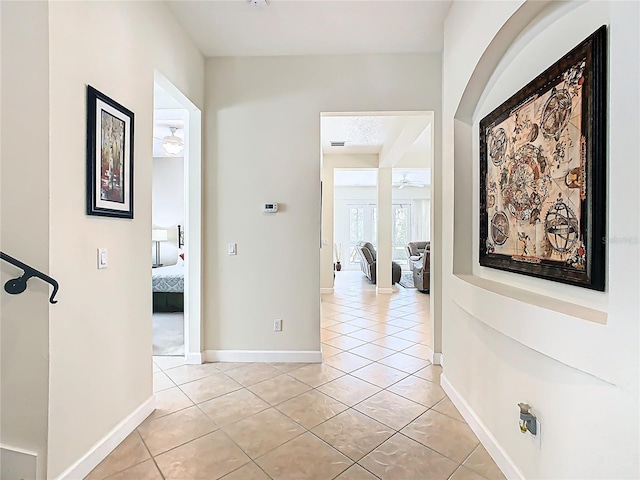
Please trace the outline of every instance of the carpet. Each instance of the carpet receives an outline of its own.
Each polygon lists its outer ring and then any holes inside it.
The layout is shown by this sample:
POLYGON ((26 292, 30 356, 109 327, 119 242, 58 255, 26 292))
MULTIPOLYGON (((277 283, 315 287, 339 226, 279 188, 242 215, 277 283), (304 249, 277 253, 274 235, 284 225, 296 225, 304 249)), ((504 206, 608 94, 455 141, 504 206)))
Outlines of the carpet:
POLYGON ((153 313, 153 355, 156 356, 184 355, 184 315, 181 311, 177 313, 153 313))
POLYGON ((414 289, 416 288, 414 284, 413 277, 413 273, 409 271, 410 272, 402 272, 401 278, 399 282, 398 283, 405 288, 410 288, 414 289))

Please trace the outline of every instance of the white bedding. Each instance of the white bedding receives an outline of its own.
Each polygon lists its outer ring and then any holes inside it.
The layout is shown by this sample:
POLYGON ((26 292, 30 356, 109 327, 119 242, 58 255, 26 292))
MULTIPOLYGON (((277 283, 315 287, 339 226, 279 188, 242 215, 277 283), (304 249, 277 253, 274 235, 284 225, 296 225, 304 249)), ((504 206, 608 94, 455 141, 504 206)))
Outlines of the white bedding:
POLYGON ((184 264, 175 265, 152 268, 152 286, 153 292, 184 293, 184 264))

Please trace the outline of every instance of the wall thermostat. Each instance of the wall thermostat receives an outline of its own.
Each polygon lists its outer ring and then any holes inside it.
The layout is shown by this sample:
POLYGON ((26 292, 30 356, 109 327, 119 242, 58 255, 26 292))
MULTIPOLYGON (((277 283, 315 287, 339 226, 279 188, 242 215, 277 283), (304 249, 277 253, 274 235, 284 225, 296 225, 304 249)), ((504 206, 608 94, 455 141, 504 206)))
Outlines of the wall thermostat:
POLYGON ((276 213, 278 210, 278 204, 276 203, 265 203, 263 206, 263 212, 268 213, 276 213))

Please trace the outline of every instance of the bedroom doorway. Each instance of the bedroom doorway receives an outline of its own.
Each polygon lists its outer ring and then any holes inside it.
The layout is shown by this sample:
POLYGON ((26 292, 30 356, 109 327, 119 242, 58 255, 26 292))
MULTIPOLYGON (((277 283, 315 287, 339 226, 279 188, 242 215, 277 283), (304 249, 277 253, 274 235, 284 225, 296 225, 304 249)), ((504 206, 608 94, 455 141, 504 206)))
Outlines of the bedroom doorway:
POLYGON ((152 220, 151 239, 153 353, 155 361, 179 363, 201 363, 201 314, 200 307, 201 247, 200 239, 201 225, 201 190, 200 183, 201 161, 201 112, 172 84, 157 71, 154 78, 152 193, 152 220))

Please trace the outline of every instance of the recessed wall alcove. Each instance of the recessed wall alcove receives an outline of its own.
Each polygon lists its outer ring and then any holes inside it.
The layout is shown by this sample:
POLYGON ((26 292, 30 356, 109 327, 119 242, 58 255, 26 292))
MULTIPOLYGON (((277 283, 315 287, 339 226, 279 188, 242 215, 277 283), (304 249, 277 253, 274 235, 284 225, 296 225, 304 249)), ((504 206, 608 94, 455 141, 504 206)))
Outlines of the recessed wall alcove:
MULTIPOLYGON (((478 257, 479 231, 479 181, 478 124, 481 118, 498 104, 487 108, 487 99, 503 74, 517 57, 523 53, 532 41, 557 21, 570 14, 579 4, 527 2, 506 23, 484 53, 467 85, 457 110, 454 129, 454 186, 455 192, 454 215, 454 275, 466 284, 465 289, 480 288, 523 303, 573 317, 601 324, 607 324, 607 295, 585 290, 580 288, 506 272, 498 271, 479 266, 478 257)), ((525 81, 512 91, 502 90, 505 100, 529 81, 525 81)), ((539 73, 554 60, 536 59, 542 66, 539 73)), ((467 310, 473 308, 466 302, 461 302, 461 306, 467 310)), ((590 26, 585 29, 590 33, 590 26)))
POLYGON ((454 126, 454 199, 453 286, 451 295, 455 303, 469 314, 492 328, 529 347, 568 365, 589 371, 589 367, 580 356, 563 350, 561 342, 548 342, 549 335, 555 332, 561 337, 577 325, 593 334, 607 322, 609 294, 479 266, 479 121, 603 24, 608 23, 608 7, 597 2, 525 2, 509 19, 495 36, 475 67, 456 110, 454 126), (555 48, 544 48, 556 42, 555 48), (559 32, 565 32, 559 40, 559 32))

